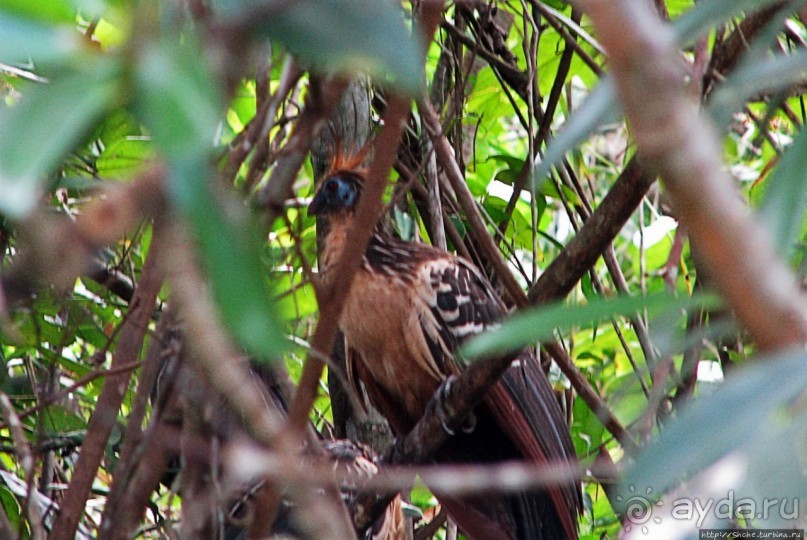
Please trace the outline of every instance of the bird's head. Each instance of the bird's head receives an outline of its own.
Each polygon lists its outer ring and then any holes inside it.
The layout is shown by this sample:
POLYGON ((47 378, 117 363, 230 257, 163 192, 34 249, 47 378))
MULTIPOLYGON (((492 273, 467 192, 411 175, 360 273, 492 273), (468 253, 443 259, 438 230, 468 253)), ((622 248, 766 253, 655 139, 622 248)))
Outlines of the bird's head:
POLYGON ((354 212, 361 194, 362 180, 360 175, 351 171, 339 171, 327 176, 322 182, 308 208, 308 215, 334 215, 350 213, 354 212))

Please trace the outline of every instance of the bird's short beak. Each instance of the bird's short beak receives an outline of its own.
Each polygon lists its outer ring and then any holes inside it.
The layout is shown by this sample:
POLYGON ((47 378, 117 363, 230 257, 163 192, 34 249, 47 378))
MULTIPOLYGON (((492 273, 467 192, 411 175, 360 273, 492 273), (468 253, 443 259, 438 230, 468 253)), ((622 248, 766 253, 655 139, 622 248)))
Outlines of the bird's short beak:
POLYGON ((308 215, 317 215, 321 209, 323 205, 324 201, 324 196, 322 191, 318 191, 315 195, 310 204, 307 211, 308 215))

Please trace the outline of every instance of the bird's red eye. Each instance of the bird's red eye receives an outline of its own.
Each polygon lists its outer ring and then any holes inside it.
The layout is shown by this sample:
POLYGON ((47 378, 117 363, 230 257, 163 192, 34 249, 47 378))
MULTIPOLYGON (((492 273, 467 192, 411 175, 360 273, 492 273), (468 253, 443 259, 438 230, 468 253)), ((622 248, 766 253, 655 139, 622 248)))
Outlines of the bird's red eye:
POLYGON ((336 192, 338 189, 338 183, 334 180, 328 181, 325 187, 328 191, 332 192, 336 192))

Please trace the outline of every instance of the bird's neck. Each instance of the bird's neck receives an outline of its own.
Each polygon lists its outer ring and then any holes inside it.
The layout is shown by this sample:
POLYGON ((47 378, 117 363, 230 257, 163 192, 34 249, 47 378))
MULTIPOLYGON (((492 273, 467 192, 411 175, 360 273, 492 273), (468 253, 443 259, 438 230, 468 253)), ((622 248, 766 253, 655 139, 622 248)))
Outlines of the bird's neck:
MULTIPOLYGON (((320 274, 324 275, 336 265, 347 243, 348 239, 353 233, 352 228, 356 219, 352 216, 336 216, 328 220, 319 259, 319 270, 320 274)), ((387 242, 391 239, 380 222, 375 227, 367 249, 370 250, 374 243, 383 242, 387 242)), ((362 256, 366 259, 367 253, 362 256)))
POLYGON ((328 221, 327 226, 327 231, 325 235, 319 262, 319 271, 322 275, 335 266, 345 246, 352 220, 335 218, 328 221))

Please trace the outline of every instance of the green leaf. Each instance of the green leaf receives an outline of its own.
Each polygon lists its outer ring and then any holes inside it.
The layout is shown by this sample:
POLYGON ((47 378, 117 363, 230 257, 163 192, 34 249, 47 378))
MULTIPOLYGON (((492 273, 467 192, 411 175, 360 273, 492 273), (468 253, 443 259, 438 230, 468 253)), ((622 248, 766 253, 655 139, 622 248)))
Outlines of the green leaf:
POLYGON ((111 178, 120 179, 129 177, 141 169, 144 163, 154 157, 153 146, 151 142, 140 137, 126 137, 114 141, 105 148, 96 161, 96 168, 99 175, 105 178, 111 178))
POLYGON ((533 171, 532 178, 533 191, 539 190, 544 183, 551 169, 570 151, 589 136, 595 129, 605 124, 617 121, 621 115, 621 109, 617 100, 616 89, 611 78, 604 78, 583 103, 570 117, 554 139, 550 141, 545 152, 539 161, 537 160, 533 171))
POLYGON ((585 403, 582 398, 577 397, 574 401, 574 415, 573 413, 574 422, 571 427, 576 454, 583 456, 591 454, 594 451, 602 444, 605 433, 606 434, 604 426, 597 416, 585 403))
POLYGON ((772 234, 775 244, 784 252, 790 251, 802 229, 807 209, 807 184, 804 180, 804 173, 807 168, 807 130, 803 129, 784 154, 778 166, 766 182, 766 188, 763 201, 760 208, 760 217, 772 234))
POLYGON ((170 165, 169 186, 171 199, 186 219, 200 252, 204 269, 212 287, 214 297, 225 325, 238 342, 251 353, 261 357, 275 355, 285 349, 287 343, 264 277, 265 270, 261 262, 262 241, 257 223, 244 205, 236 200, 217 183, 212 172, 212 143, 223 109, 217 84, 208 67, 201 59, 204 55, 191 37, 187 37, 184 45, 165 39, 144 52, 137 74, 139 94, 134 108, 152 133, 157 150, 167 157, 170 165))
POLYGON ((4 483, 0 483, 0 505, 10 524, 16 529, 25 524, 21 517, 19 504, 14 494, 4 483))
POLYGON ((0 0, 0 10, 8 13, 12 13, 30 20, 36 20, 48 22, 74 22, 76 14, 75 8, 71 3, 66 0, 0 0))
POLYGON ((70 74, 49 84, 32 88, 16 105, 0 110, 0 192, 4 193, 0 200, 0 211, 14 218, 22 218, 34 207, 48 174, 56 168, 67 153, 82 141, 106 110, 113 104, 117 92, 116 65, 109 63, 98 63, 88 72, 70 74))
POLYGON ((640 454, 625 476, 623 484, 644 492, 648 487, 656 494, 662 493, 672 485, 711 465, 731 452, 738 451, 747 458, 749 465, 749 481, 759 482, 764 480, 776 486, 776 496, 787 496, 793 481, 798 482, 797 490, 804 496, 804 476, 801 467, 801 447, 794 442, 804 440, 805 411, 803 398, 807 385, 804 350, 794 350, 770 358, 760 359, 753 364, 738 370, 715 392, 699 399, 667 425, 663 433, 640 454), (765 469, 765 463, 788 449, 799 454, 789 465, 775 470, 765 469), (800 432, 797 436, 793 428, 800 432))
POLYGON ((666 312, 699 307, 713 307, 717 305, 717 298, 710 296, 696 296, 684 298, 676 298, 666 295, 655 295, 647 297, 618 297, 611 299, 595 299, 585 305, 569 307, 562 302, 521 311, 506 320, 497 328, 476 336, 463 345, 460 352, 463 359, 474 359, 517 351, 528 345, 552 337, 556 327, 575 325, 584 325, 619 315, 628 315, 644 309, 650 317, 666 312))
POLYGON ((143 51, 136 74, 137 94, 134 109, 143 122, 151 131, 155 142, 164 155, 179 158, 194 156, 200 157, 210 152, 222 107, 218 85, 205 61, 203 52, 192 37, 187 37, 188 43, 183 44, 166 38, 148 47, 143 51))
POLYGON ((32 61, 42 62, 66 58, 82 49, 81 35, 72 28, 65 26, 54 27, 19 17, 12 16, 6 13, 0 12, 0 61, 11 64, 32 61))
POLYGON ((170 183, 173 199, 188 221, 202 257, 203 266, 211 284, 214 296, 224 322, 231 333, 248 351, 260 357, 276 356, 289 346, 264 277, 265 271, 260 259, 262 243, 257 223, 242 204, 212 181, 207 162, 192 159, 184 161, 172 160, 170 183))
POLYGON ((75 23, 77 14, 81 14, 87 20, 99 15, 104 9, 105 5, 103 0, 0 0, 0 11, 16 14, 27 19, 53 23, 56 22, 75 23))
POLYGON ((109 115, 94 133, 92 139, 100 142, 103 149, 94 162, 99 176, 112 179, 125 179, 140 171, 143 165, 154 158, 154 146, 149 137, 144 136, 141 124, 129 113, 122 109, 109 115))
MULTIPOLYGON (((76 414, 60 406, 55 405, 46 408, 43 412, 43 423, 42 427, 49 436, 53 436, 83 432, 87 427, 86 421, 76 414)), ((31 418, 30 423, 35 426, 35 419, 31 418)))
POLYGON ((373 0, 298 0, 293 2, 275 3, 277 7, 272 14, 255 21, 254 30, 281 42, 302 59, 327 72, 350 71, 367 71, 382 82, 386 82, 413 96, 419 95, 425 86, 424 79, 423 54, 417 41, 406 25, 400 7, 393 3, 373 0))

